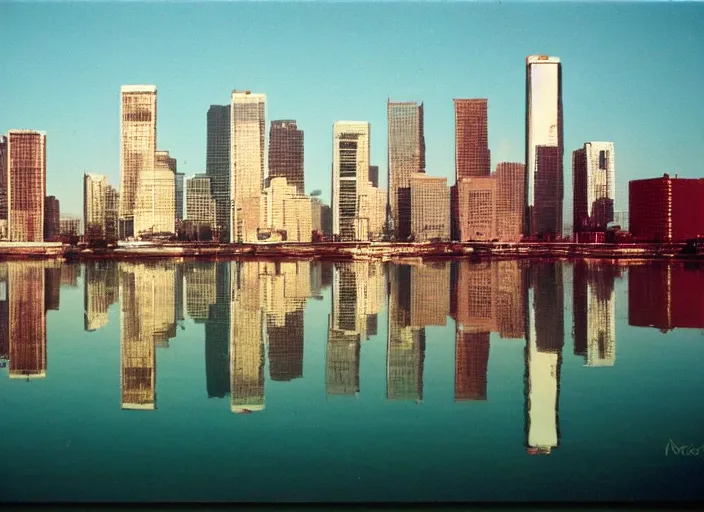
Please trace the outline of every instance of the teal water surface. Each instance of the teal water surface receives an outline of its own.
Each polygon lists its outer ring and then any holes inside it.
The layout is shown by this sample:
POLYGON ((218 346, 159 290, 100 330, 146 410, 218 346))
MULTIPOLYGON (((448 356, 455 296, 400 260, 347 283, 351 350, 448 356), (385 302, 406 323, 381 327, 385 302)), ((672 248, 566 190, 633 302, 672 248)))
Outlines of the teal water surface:
POLYGON ((704 498, 699 476, 704 468, 704 407, 700 401, 704 390, 704 267, 680 264, 648 264, 633 266, 577 262, 460 261, 402 265, 367 262, 94 262, 84 263, 0 262, 0 433, 4 461, 0 470, 0 501, 531 501, 696 500, 704 498))

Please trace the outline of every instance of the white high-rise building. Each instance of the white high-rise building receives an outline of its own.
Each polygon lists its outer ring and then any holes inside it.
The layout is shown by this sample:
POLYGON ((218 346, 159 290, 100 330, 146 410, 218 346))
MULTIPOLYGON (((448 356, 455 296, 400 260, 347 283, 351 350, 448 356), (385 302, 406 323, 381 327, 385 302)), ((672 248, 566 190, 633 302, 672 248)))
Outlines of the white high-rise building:
POLYGON ((562 232, 563 182, 563 150, 562 77, 560 58, 543 55, 533 55, 526 58, 527 97, 526 102, 526 185, 526 213, 524 231, 527 236, 548 237, 560 236, 562 232))
POLYGON ((262 194, 265 176, 265 112, 266 96, 262 94, 255 94, 248 91, 240 91, 234 90, 231 97, 231 154, 230 190, 231 206, 230 226, 231 242, 257 242, 257 229, 262 223, 262 194))
POLYGON ((359 201, 360 196, 367 196, 371 184, 369 176, 370 126, 369 122, 345 121, 334 122, 333 131, 333 158, 332 223, 333 235, 338 236, 344 241, 354 240, 358 238, 361 223, 359 201))
POLYGON ((156 142, 157 95, 156 86, 152 85, 127 85, 121 87, 121 122, 120 201, 119 211, 120 227, 120 237, 124 238, 135 234, 134 218, 138 192, 140 175, 145 172, 153 171, 155 166, 156 142))
POLYGON ((152 170, 140 172, 139 184, 134 219, 134 235, 138 236, 147 233, 175 233, 175 184, 173 171, 164 163, 159 163, 152 170))

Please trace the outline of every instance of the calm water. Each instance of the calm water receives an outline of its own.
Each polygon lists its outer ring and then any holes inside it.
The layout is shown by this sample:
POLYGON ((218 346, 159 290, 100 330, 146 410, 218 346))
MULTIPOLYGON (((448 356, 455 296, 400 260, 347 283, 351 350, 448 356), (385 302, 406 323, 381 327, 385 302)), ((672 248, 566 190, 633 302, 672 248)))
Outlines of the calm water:
POLYGON ((704 449, 684 455, 679 446, 704 444, 704 267, 651 264, 631 267, 581 263, 453 262, 396 266, 365 262, 337 264, 308 262, 164 262, 67 264, 0 262, 0 438, 4 460, 0 468, 0 500, 398 501, 413 500, 691 500, 703 498, 704 449))

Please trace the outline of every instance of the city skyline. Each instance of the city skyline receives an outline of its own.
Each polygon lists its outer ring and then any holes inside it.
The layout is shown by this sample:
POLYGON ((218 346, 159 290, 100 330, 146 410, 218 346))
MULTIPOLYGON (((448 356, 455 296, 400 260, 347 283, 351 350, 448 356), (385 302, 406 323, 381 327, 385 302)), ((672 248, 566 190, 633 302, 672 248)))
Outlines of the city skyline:
MULTIPOLYGON (((12 4, 0 7, 14 23, 0 33, 0 41, 13 39, 31 18, 57 42, 40 58, 33 48, 7 56, 2 62, 18 72, 3 74, 3 113, 0 131, 26 127, 47 132, 47 190, 66 204, 80 204, 79 178, 84 172, 106 175, 110 184, 119 184, 119 149, 116 140, 116 89, 126 83, 152 83, 160 87, 159 148, 168 148, 187 177, 205 171, 205 115, 210 104, 227 104, 226 94, 236 87, 264 92, 269 100, 267 119, 295 119, 305 134, 305 182, 310 189, 322 189, 325 202, 330 202, 327 171, 330 167, 329 125, 337 119, 361 119, 372 123, 371 163, 380 165, 380 188, 386 188, 385 100, 423 102, 428 174, 454 180, 454 131, 452 98, 488 98, 488 129, 493 171, 497 162, 523 162, 523 123, 514 123, 525 114, 524 60, 527 54, 543 53, 559 57, 563 65, 565 224, 571 222, 571 152, 590 140, 609 140, 618 147, 616 210, 625 209, 628 180, 661 175, 663 170, 693 178, 704 144, 694 121, 704 114, 690 84, 702 83, 702 68, 686 64, 702 60, 702 46, 693 43, 702 26, 696 15, 702 7, 690 5, 666 6, 563 5, 550 7, 554 18, 548 21, 539 14, 547 7, 518 5, 502 6, 373 6, 379 17, 360 30, 352 23, 361 16, 361 6, 349 5, 327 9, 315 6, 237 6, 242 21, 263 12, 271 15, 272 25, 281 29, 281 11, 294 15, 308 12, 319 29, 284 52, 273 53, 282 33, 263 46, 256 59, 237 51, 232 73, 209 68, 218 51, 200 61, 192 53, 230 37, 236 45, 242 36, 216 22, 212 38, 185 52, 202 76, 185 83, 157 61, 151 68, 136 46, 153 47, 158 57, 168 57, 171 53, 151 36, 135 36, 124 49, 114 50, 107 35, 112 22, 108 13, 125 9, 118 6, 47 6, 38 14, 36 6, 12 4), (383 57, 368 59, 362 53, 352 58, 353 70, 365 65, 372 78, 363 89, 349 71, 327 74, 315 103, 301 97, 316 80, 316 74, 305 66, 296 73, 303 78, 285 90, 276 82, 280 73, 292 73, 291 65, 279 59, 293 51, 308 51, 313 64, 321 53, 314 47, 330 33, 340 33, 339 44, 370 30, 392 13, 414 27, 423 12, 429 17, 417 41, 433 41, 423 48, 419 42, 408 42, 406 34, 378 35, 362 44, 362 49, 383 43, 396 62, 388 70, 383 57), (56 64, 37 65, 58 49, 62 51, 59 88, 71 70, 84 69, 96 50, 115 57, 110 69, 88 67, 87 80, 73 81, 59 104, 46 98, 36 103, 32 97, 56 64), (500 18, 507 23, 494 36, 481 30, 472 38, 489 37, 503 41, 490 56, 471 50, 456 62, 441 54, 457 42, 454 29, 492 22, 500 18), (95 41, 95 48, 76 52, 65 30, 72 23, 46 25, 47 12, 61 19, 71 15, 86 22, 87 37, 95 41), (622 48, 616 53, 609 37, 618 25, 626 35, 636 25, 650 36, 636 45, 621 35, 622 48), (675 86, 682 103, 644 110, 643 104, 659 105, 658 97, 675 86), (92 115, 66 117, 79 98, 91 105, 92 115), (533 27, 519 46, 509 44, 519 22, 533 27), (681 28, 677 31, 664 30, 658 23, 664 12, 681 28), (479 76, 466 70, 481 63, 490 68, 479 76), (187 105, 182 105, 185 93, 195 90, 187 105), (552 36, 539 29, 549 23, 552 36), (608 16, 609 27, 597 22, 608 16), (659 72, 650 76, 655 61, 659 72), (669 129, 662 132, 663 118, 669 129), (673 164, 670 154, 679 155, 673 164)), ((193 14, 195 26, 233 12, 233 6, 209 6, 196 14, 190 6, 138 6, 134 12, 157 12, 174 21, 193 14)))

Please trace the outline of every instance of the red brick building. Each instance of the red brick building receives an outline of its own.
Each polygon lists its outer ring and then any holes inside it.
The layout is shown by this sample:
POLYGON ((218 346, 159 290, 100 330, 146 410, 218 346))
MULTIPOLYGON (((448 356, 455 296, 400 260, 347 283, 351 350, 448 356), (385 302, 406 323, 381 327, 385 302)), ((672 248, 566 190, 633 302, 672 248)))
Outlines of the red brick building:
POLYGON ((639 241, 672 242, 682 241, 704 235, 704 179, 671 178, 667 173, 660 178, 629 181, 629 226, 634 238, 639 241))

